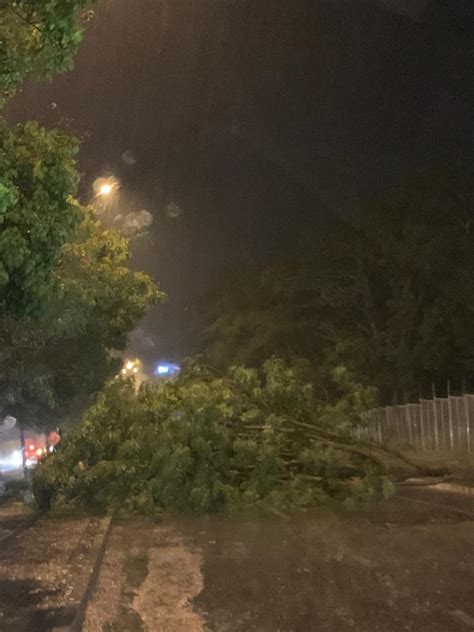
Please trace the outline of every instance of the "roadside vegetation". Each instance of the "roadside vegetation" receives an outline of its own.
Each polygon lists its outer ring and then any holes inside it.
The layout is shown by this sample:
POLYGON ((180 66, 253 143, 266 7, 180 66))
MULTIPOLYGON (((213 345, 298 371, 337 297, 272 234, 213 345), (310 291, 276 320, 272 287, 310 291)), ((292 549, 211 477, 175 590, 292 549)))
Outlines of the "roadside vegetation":
MULTIPOLYGON (((79 175, 75 166, 79 141, 59 130, 49 130, 32 121, 10 127, 0 116, 0 424, 7 415, 15 417, 19 425, 51 430, 57 423, 64 427, 77 420, 91 402, 93 395, 120 369, 120 353, 126 346, 128 333, 135 327, 151 305, 164 299, 164 295, 150 277, 129 267, 129 243, 122 233, 105 228, 97 219, 92 209, 83 207, 76 198, 79 175)), ((41 80, 70 69, 85 26, 93 14, 85 0, 8 0, 0 3, 0 106, 26 78, 41 80)))
POLYGON ((383 456, 369 446, 354 441, 351 430, 362 421, 360 416, 372 402, 372 392, 355 383, 342 369, 334 377, 341 396, 334 405, 319 400, 297 368, 276 359, 265 362, 261 370, 233 367, 221 376, 202 365, 190 363, 177 379, 143 386, 137 394, 131 382, 114 381, 103 391, 77 428, 69 434, 58 452, 50 456, 36 469, 33 482, 35 495, 42 508, 72 508, 134 512, 203 512, 253 507, 287 509, 317 504, 333 498, 349 503, 366 498, 377 491, 390 494, 392 485, 386 475, 383 456))
POLYGON ((208 363, 221 368, 234 364, 258 366, 273 354, 290 361, 295 357, 306 358, 312 367, 314 383, 332 398, 330 374, 338 364, 348 367, 360 382, 376 388, 381 404, 404 403, 420 396, 431 397, 433 383, 444 391, 449 380, 453 389, 474 386, 474 214, 472 206, 472 184, 469 176, 454 175, 448 169, 422 173, 371 199, 361 200, 359 207, 341 216, 335 212, 321 220, 316 234, 301 236, 302 246, 298 255, 262 265, 236 265, 196 311, 195 325, 189 336, 189 344, 200 337, 196 350, 203 353, 208 363))
POLYGON ((35 473, 35 495, 42 506, 137 512, 208 511, 254 506, 280 508, 302 507, 334 499, 350 504, 380 493, 391 494, 394 479, 415 473, 449 473, 449 465, 434 468, 413 462, 391 446, 379 445, 373 440, 361 439, 365 413, 374 406, 429 391, 433 382, 472 380, 474 285, 470 216, 460 192, 462 185, 440 179, 436 184, 425 176, 406 188, 365 206, 349 220, 329 219, 311 256, 259 269, 243 270, 216 290, 200 321, 202 361, 190 363, 176 380, 145 386, 136 395, 131 384, 117 380, 107 386, 56 455, 49 457, 35 473))
MULTIPOLYGON (((423 174, 340 218, 336 213, 323 222, 317 235, 309 236, 298 257, 261 266, 236 261, 235 272, 205 300, 206 307, 190 325, 192 339, 181 343, 200 354, 200 360, 189 362, 176 379, 143 385, 137 393, 132 382, 116 378, 128 337, 150 307, 166 298, 152 278, 129 267, 129 243, 121 233, 106 228, 77 200, 76 141, 64 133, 29 122, 13 127, 0 119, 0 420, 11 414, 20 425, 33 424, 48 430, 57 423, 73 425, 56 453, 47 456, 34 472, 33 487, 39 507, 132 512, 194 511, 201 512, 258 507, 289 509, 337 500, 351 505, 376 493, 391 494, 393 461, 418 469, 391 448, 357 438, 366 411, 375 405, 426 393, 434 382, 474 383, 474 297, 473 220, 469 186, 444 174, 423 174)), ((89 12, 81 0, 0 1, 0 106, 25 78, 46 79, 71 67, 89 12)))

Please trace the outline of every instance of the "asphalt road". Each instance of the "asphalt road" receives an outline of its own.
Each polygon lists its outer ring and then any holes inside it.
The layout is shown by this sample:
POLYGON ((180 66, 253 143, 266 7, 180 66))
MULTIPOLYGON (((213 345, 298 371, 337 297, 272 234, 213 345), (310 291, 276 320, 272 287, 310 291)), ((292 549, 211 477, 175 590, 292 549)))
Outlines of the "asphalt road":
POLYGON ((25 515, 20 506, 0 508, 0 607, 0 632, 44 632, 69 626, 74 619, 80 600, 85 591, 97 553, 97 538, 103 521, 96 518, 49 518, 25 515))
POLYGON ((0 551, 2 546, 2 542, 6 540, 16 531, 20 529, 23 524, 28 521, 30 512, 19 503, 15 503, 7 506, 0 506, 0 551))
POLYGON ((218 632, 400 632, 473 632, 474 626, 474 498, 425 489, 403 488, 399 496, 386 503, 376 503, 368 510, 351 514, 328 511, 316 511, 288 519, 214 516, 153 522, 138 520, 115 524, 101 571, 96 592, 88 608, 85 630, 89 632, 133 631, 188 632, 211 630, 218 632))

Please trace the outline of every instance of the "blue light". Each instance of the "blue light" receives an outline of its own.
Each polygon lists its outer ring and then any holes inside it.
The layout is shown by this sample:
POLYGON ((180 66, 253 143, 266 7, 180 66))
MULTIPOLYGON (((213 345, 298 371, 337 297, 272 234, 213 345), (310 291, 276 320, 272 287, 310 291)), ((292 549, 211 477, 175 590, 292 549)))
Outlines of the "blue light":
POLYGON ((180 370, 180 366, 176 364, 170 363, 161 363, 156 366, 155 371, 155 375, 163 377, 171 376, 177 374, 180 370))

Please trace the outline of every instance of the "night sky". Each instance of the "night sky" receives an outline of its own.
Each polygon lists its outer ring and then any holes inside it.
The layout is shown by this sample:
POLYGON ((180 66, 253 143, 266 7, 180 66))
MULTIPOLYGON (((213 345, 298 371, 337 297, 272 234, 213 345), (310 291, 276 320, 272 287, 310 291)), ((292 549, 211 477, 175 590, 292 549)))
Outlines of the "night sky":
MULTIPOLYGON (((371 193, 385 189, 413 171, 428 168, 474 164, 473 130, 474 2, 463 0, 100 0, 94 20, 89 26, 73 72, 57 78, 52 85, 28 84, 6 110, 10 120, 39 119, 44 125, 61 127, 81 137, 81 197, 87 201, 95 177, 112 172, 122 183, 119 211, 147 209, 155 216, 150 235, 134 244, 133 264, 152 273, 171 297, 168 306, 156 308, 146 319, 143 330, 154 337, 155 345, 145 353, 158 358, 183 355, 180 333, 190 301, 211 286, 223 269, 249 260, 266 261, 279 254, 297 251, 310 226, 313 230, 325 212, 343 212, 371 193)), ((144 354, 138 339, 135 349, 144 354)))

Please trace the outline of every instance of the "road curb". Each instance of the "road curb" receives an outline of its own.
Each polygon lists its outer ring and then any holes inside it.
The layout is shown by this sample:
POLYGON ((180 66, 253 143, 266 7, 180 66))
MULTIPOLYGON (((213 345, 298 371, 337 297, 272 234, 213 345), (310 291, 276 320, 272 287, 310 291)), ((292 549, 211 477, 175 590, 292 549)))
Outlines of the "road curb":
POLYGON ((112 527, 112 517, 107 517, 101 520, 101 525, 92 545, 92 550, 97 551, 94 564, 85 590, 78 607, 73 621, 69 627, 54 628, 52 632, 65 632, 66 630, 70 632, 81 632, 83 625, 88 603, 94 592, 99 574, 101 564, 103 560, 110 535, 112 527))

